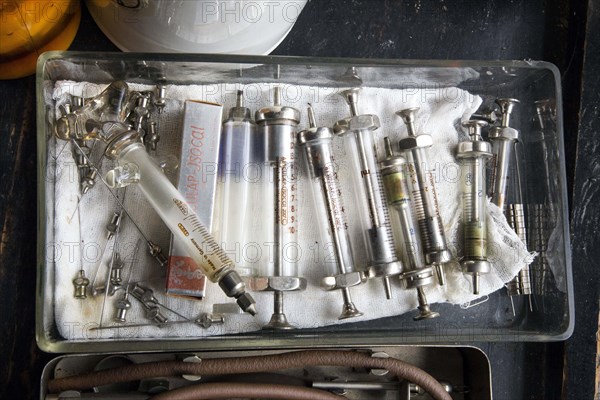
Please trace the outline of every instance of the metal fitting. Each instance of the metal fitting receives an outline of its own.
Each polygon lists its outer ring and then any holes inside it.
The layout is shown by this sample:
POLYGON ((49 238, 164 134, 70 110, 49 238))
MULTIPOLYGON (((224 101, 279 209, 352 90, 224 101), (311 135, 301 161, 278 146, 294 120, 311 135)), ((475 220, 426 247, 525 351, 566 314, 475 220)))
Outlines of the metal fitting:
POLYGON ((358 115, 351 118, 349 122, 349 126, 350 130, 354 131, 359 130, 376 130, 381 126, 379 118, 375 115, 367 114, 362 115, 358 115))
POLYGON ((321 280, 321 288, 325 290, 332 290, 351 287, 356 286, 366 281, 365 275, 361 272, 350 272, 348 273, 335 275, 326 277, 321 280))
POLYGON ((421 134, 417 136, 409 136, 400 140, 399 143, 399 147, 402 151, 406 151, 411 150, 417 148, 427 148, 433 146, 433 140, 432 136, 425 134, 421 134))
POLYGON ((268 277, 253 277, 247 280, 249 288, 253 291, 298 291, 305 290, 307 286, 307 282, 305 278, 282 276, 270 276, 268 277))
POLYGON ((410 289, 429 285, 435 282, 435 275, 433 267, 425 267, 423 268, 403 273, 400 277, 405 288, 410 289))

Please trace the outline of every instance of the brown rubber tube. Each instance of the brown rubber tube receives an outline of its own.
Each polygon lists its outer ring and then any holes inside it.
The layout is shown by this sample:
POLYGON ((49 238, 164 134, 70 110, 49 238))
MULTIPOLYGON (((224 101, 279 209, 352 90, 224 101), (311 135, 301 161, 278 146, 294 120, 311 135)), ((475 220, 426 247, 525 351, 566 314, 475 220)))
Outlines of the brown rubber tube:
POLYGON ((217 399, 244 398, 248 397, 252 398, 294 400, 338 400, 346 398, 323 390, 289 385, 263 384, 231 383, 205 383, 185 387, 165 392, 152 397, 150 400, 194 400, 217 399))
POLYGON ((172 376, 185 374, 192 375, 223 375, 274 371, 311 366, 336 366, 386 369, 399 378, 407 380, 420 386, 436 400, 452 400, 442 385, 429 374, 417 367, 397 359, 391 358, 375 358, 364 352, 323 350, 325 351, 303 351, 261 356, 241 357, 217 359, 204 359, 199 363, 189 363, 178 361, 170 361, 143 363, 69 377, 53 379, 48 382, 48 389, 51 393, 55 393, 67 390, 82 390, 107 384, 131 381, 161 376, 172 376))

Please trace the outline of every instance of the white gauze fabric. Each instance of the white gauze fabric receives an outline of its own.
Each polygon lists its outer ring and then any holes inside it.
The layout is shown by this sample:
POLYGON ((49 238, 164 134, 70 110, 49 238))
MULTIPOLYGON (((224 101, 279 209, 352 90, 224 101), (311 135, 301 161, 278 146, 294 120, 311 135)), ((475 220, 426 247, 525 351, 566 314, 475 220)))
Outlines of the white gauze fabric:
MULTIPOLYGON (((80 190, 70 142, 61 153, 64 144, 50 142, 49 153, 57 162, 48 164, 55 176, 54 239, 63 255, 55 258, 54 301, 55 320, 60 333, 67 339, 178 337, 195 337, 253 331, 267 323, 272 313, 272 293, 253 293, 259 313, 255 318, 245 314, 229 314, 224 325, 204 329, 190 323, 100 330, 91 330, 102 322, 102 326, 119 326, 113 321, 116 300, 123 294, 79 300, 74 298, 72 281, 82 266, 91 282, 98 269, 96 281, 105 282, 114 241, 104 242, 104 227, 119 206, 101 182, 82 198, 79 212, 75 211, 80 190), (68 247, 73 249, 69 257, 63 256, 68 247)), ((434 145, 429 151, 430 169, 436 178, 440 209, 448 241, 456 256, 460 257, 461 231, 460 169, 454 156, 458 142, 466 138, 460 127, 480 106, 481 98, 456 88, 417 89, 401 90, 364 87, 360 95, 360 113, 378 114, 382 126, 374 133, 377 145, 382 147, 383 137, 389 136, 393 143, 407 135, 403 121, 393 113, 407 107, 420 107, 416 123, 418 132, 433 135, 434 145)), ((303 292, 285 293, 285 310, 290 322, 302 329, 343 323, 337 319, 343 305, 340 291, 325 292, 318 286, 326 271, 323 264, 322 244, 318 226, 323 223, 315 214, 312 200, 304 172, 299 182, 299 224, 298 247, 303 251, 299 258, 299 274, 308 280, 308 288, 303 292)), ((446 267, 447 283, 444 287, 433 285, 424 289, 430 303, 444 302, 463 304, 502 288, 522 268, 530 263, 533 258, 511 228, 500 210, 488 201, 488 237, 493 272, 481 277, 480 296, 473 295, 469 276, 463 275, 458 264, 446 267)), ((157 155, 176 154, 180 144, 183 103, 186 99, 202 100, 223 104, 225 113, 234 105, 236 89, 244 89, 246 106, 253 110, 272 104, 271 83, 245 85, 195 85, 167 87, 167 104, 158 121, 161 138, 157 155)), ((131 270, 131 282, 142 281, 142 285, 153 289, 155 297, 164 305, 191 319, 212 311, 212 304, 230 302, 217 285, 209 282, 205 299, 197 301, 165 296, 164 291, 164 272, 148 254, 143 239, 134 259, 133 254, 140 235, 129 219, 125 217, 117 245, 125 264, 122 277, 127 281, 131 270)), ((354 322, 414 312, 417 302, 415 291, 402 289, 397 279, 392 279, 393 299, 386 301, 381 280, 372 280, 350 289, 356 306, 365 315, 342 322, 354 322)), ((349 115, 348 107, 338 93, 343 89, 287 85, 282 87, 282 104, 302 109, 302 121, 299 130, 307 127, 305 110, 308 102, 314 106, 318 125, 331 126, 338 120, 349 115)), ((138 189, 134 185, 117 191, 126 208, 144 233, 168 252, 170 234, 138 189)), ((334 147, 340 183, 348 217, 352 243, 358 259, 366 253, 358 225, 358 204, 351 188, 351 168, 341 138, 334 138, 334 147)), ((106 86, 80 82, 56 82, 53 99, 57 108, 64 102, 65 93, 87 97, 100 93, 106 86)), ((132 306, 127 317, 127 324, 149 323, 140 304, 130 296, 132 306)), ((163 309, 163 313, 172 321, 182 321, 182 317, 163 309)), ((103 160, 102 174, 112 167, 112 161, 103 160)), ((148 90, 152 87, 130 84, 130 90, 148 90)), ((92 155, 93 160, 99 160, 101 150, 98 144, 92 155)), ((250 212, 260 214, 262 206, 257 204, 250 212)))

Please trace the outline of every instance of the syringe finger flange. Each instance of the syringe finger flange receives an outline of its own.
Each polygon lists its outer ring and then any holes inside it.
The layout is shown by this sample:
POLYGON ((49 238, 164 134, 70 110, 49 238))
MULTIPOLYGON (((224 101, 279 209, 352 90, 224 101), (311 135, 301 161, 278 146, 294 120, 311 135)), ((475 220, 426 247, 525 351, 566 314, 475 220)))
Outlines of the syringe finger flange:
POLYGON ((353 117, 347 117, 336 122, 333 127, 333 132, 337 135, 342 135, 349 131, 350 129, 350 122, 352 118, 353 117))
POLYGON ((494 126, 490 128, 488 135, 489 139, 501 139, 515 141, 519 139, 519 130, 509 127, 494 126))
POLYGON ((324 277, 321 281, 321 288, 328 291, 332 290, 348 288, 351 287, 356 286, 366 281, 366 276, 361 272, 356 271, 330 276, 324 277))
POLYGON ((433 144, 433 140, 432 136, 425 134, 421 134, 412 138, 411 136, 401 139, 399 142, 399 146, 400 150, 404 151, 408 151, 419 148, 423 148, 423 149, 431 147, 433 144))
POLYGON ((403 271, 403 265, 399 260, 394 262, 371 265, 367 268, 364 274, 367 279, 380 278, 398 275, 403 271))
MULTIPOLYGON (((448 263, 452 261, 453 257, 452 252, 446 248, 442 250, 432 250, 428 251, 425 255, 425 260, 427 264, 436 264, 443 265, 448 263)), ((430 232, 435 230, 429 229, 430 232)))
POLYGON ((357 115, 351 118, 349 122, 349 129, 352 131, 362 131, 360 130, 372 131, 378 129, 381 125, 378 116, 370 114, 365 114, 363 115, 357 115))
POLYGON ((250 289, 254 291, 279 291, 283 292, 294 291, 301 291, 305 290, 307 286, 307 282, 305 278, 285 276, 271 276, 267 277, 251 277, 246 280, 250 289))
POLYGON ((416 270, 404 272, 400 277, 404 286, 408 289, 420 287, 429 285, 435 283, 435 275, 433 267, 424 267, 416 270))

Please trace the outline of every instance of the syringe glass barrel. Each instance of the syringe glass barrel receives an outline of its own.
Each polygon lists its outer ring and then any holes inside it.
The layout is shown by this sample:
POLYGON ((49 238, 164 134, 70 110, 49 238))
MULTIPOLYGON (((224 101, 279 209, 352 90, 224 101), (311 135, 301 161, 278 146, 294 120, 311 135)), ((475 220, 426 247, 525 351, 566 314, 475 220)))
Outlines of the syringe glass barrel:
POLYGON ((471 275, 473 279, 473 294, 479 294, 479 277, 490 272, 491 266, 487 259, 487 228, 486 221, 487 215, 485 173, 485 162, 492 156, 490 143, 481 140, 481 128, 487 124, 482 121, 472 120, 464 123, 463 126, 468 129, 470 140, 459 143, 457 153, 457 157, 461 164, 461 191, 463 203, 463 209, 464 249, 461 264, 465 273, 471 275))
POLYGON ((413 197, 415 200, 415 209, 420 226, 423 231, 428 233, 425 238, 427 250, 441 250, 447 248, 444 236, 438 233, 443 230, 439 208, 435 183, 433 174, 427 169, 429 165, 424 148, 414 148, 407 155, 408 165, 407 169, 409 173, 412 189, 413 197))
POLYGON ((218 174, 221 185, 219 193, 220 199, 218 217, 219 224, 217 236, 227 251, 234 251, 239 260, 237 268, 238 272, 243 275, 254 275, 250 260, 254 259, 254 255, 247 255, 245 248, 252 234, 252 212, 253 195, 259 187, 258 182, 260 178, 260 163, 263 157, 256 153, 256 126, 251 119, 250 109, 243 107, 242 91, 238 91, 237 106, 231 108, 228 119, 224 121, 221 136, 218 174))
POLYGON ((491 194, 492 202, 504 211, 506 206, 507 185, 510 178, 510 167, 513 157, 514 144, 519 138, 519 131, 509 126, 510 119, 514 106, 520 102, 515 99, 497 99, 496 103, 500 106, 502 118, 500 126, 491 127, 488 137, 492 144, 492 150, 493 156, 492 165, 491 194))
POLYGON ((465 158, 461 160, 461 186, 463 202, 464 246, 464 257, 475 259, 487 259, 487 254, 486 201, 484 180, 485 174, 485 164, 483 158, 465 158))
POLYGON ((491 164, 493 169, 491 185, 492 192, 491 194, 492 202, 497 205, 500 209, 504 210, 506 206, 507 187, 509 179, 510 161, 513 157, 514 141, 506 138, 500 137, 494 138, 490 137, 492 144, 493 159, 491 164))
POLYGON ((360 207, 360 214, 363 231, 366 235, 366 239, 369 259, 373 264, 388 263, 396 261, 395 246, 389 216, 389 212, 385 198, 384 190, 376 159, 373 135, 370 131, 362 130, 355 132, 355 136, 346 143, 357 152, 360 169, 355 175, 360 177, 367 195, 368 208, 360 207))
POLYGON ((264 142, 264 157, 263 164, 266 168, 263 179, 263 205, 268 213, 265 223, 266 234, 260 240, 268 246, 258 269, 259 276, 298 276, 297 213, 298 188, 297 179, 297 169, 295 156, 296 129, 301 115, 297 109, 279 105, 279 90, 275 90, 275 105, 261 109, 256 113, 257 135, 264 142))
POLYGON ((188 253, 209 279, 213 282, 218 282, 225 293, 230 297, 235 297, 243 310, 252 314, 256 313, 253 299, 246 293, 244 284, 234 268, 234 264, 219 246, 215 240, 201 223, 193 210, 148 154, 136 131, 126 131, 117 136, 107 145, 106 154, 109 158, 117 159, 120 164, 134 163, 139 169, 140 177, 138 186, 146 198, 168 227, 184 246, 188 253))
POLYGON ((399 222, 398 225, 400 231, 403 259, 406 271, 415 271, 413 270, 424 268, 426 264, 422 253, 421 242, 410 198, 410 190, 408 184, 408 176, 407 171, 408 165, 402 157, 393 157, 393 152, 389 151, 389 159, 383 160, 381 164, 382 173, 388 201, 397 213, 399 222))
POLYGON ((352 249, 348 233, 347 221, 337 174, 337 166, 333 157, 332 140, 330 130, 326 128, 319 130, 315 128, 313 132, 305 131, 301 133, 300 143, 304 148, 306 170, 308 174, 311 194, 313 198, 318 220, 321 234, 322 242, 327 246, 333 246, 334 258, 326 257, 321 260, 330 267, 327 272, 330 277, 355 271, 352 249))

